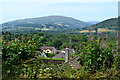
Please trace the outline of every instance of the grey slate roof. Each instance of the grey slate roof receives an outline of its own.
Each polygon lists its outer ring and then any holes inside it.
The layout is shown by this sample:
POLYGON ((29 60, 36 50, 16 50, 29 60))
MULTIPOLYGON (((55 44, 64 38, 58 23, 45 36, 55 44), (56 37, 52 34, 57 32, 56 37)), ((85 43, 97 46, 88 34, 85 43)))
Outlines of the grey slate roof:
POLYGON ((39 48, 41 49, 55 49, 55 47, 45 46, 41 47, 39 48))
POLYGON ((65 59, 65 54, 64 53, 60 53, 58 54, 51 58, 58 58, 65 59))

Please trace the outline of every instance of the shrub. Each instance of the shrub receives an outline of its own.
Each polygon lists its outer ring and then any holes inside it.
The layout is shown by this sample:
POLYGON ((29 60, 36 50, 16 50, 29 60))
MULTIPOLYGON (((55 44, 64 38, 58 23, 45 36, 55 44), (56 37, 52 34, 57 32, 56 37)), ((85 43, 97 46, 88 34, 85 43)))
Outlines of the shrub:
POLYGON ((47 57, 51 57, 50 58, 56 55, 53 53, 45 53, 47 57))

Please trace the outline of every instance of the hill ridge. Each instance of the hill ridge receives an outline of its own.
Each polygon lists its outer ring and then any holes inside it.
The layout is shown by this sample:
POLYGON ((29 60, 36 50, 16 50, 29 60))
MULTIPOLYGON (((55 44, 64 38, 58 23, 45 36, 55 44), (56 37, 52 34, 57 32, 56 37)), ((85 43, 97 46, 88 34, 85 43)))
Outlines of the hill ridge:
POLYGON ((30 18, 20 19, 8 22, 2 24, 4 30, 5 29, 7 28, 7 29, 11 28, 22 27, 33 27, 33 26, 37 28, 42 28, 43 26, 41 25, 45 25, 44 27, 45 29, 47 25, 47 28, 51 27, 55 29, 58 29, 63 28, 61 29, 68 28, 68 29, 81 28, 86 27, 92 25, 88 23, 80 20, 75 19, 71 17, 62 16, 58 15, 60 16, 54 15, 51 16, 46 16, 42 17, 30 18))

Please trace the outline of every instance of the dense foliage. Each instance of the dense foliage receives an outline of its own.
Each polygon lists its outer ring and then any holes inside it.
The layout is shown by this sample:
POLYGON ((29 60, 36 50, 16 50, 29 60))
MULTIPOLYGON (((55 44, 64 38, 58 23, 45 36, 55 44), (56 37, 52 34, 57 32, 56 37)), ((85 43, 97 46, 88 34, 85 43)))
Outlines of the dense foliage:
MULTIPOLYGON (((106 33, 98 35, 94 35, 90 34, 91 35, 83 34, 68 34, 70 35, 61 34, 57 35, 49 34, 41 32, 36 33, 18 34, 12 34, 8 32, 3 32, 2 39, 2 58, 3 66, 2 64, 3 70, 2 68, 3 74, 3 79, 13 78, 28 78, 30 79, 45 78, 61 79, 74 78, 78 79, 77 78, 85 80, 86 79, 114 79, 118 80, 120 76, 120 71, 119 73, 120 65, 119 66, 120 57, 119 59, 120 56, 118 52, 118 48, 116 43, 118 42, 118 37, 117 39, 116 34, 113 33, 107 36, 106 37, 106 33), (66 47, 67 45, 70 46, 75 49, 76 53, 72 55, 71 54, 71 58, 76 56, 80 56, 78 60, 81 66, 82 67, 77 70, 74 70, 70 65, 66 63, 59 65, 52 64, 48 63, 44 63, 40 60, 43 58, 36 58, 37 52, 37 51, 42 52, 37 48, 40 48, 42 46, 53 46, 57 49, 60 50, 66 47), (68 41, 71 39, 72 39, 72 41, 68 41)), ((52 54, 50 55, 48 54, 51 58, 52 54)))

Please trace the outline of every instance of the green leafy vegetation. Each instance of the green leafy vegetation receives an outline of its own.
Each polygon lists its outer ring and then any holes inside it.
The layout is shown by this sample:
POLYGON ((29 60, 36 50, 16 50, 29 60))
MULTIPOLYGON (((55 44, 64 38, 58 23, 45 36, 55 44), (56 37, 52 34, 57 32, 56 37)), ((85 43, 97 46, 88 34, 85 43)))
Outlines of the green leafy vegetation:
POLYGON ((56 55, 53 53, 45 53, 47 57, 51 57, 50 58, 56 55))
MULTIPOLYGON (((2 70, 3 76, 2 74, 3 79, 29 79, 41 79, 45 78, 54 79, 65 79, 72 78, 85 80, 88 79, 114 79, 119 80, 120 75, 119 68, 120 70, 120 65, 119 60, 120 62, 120 57, 117 46, 118 38, 116 37, 116 33, 111 33, 107 34, 107 33, 100 34, 98 35, 94 34, 87 35, 89 34, 71 34, 67 35, 63 34, 55 35, 47 33, 41 32, 33 33, 13 34, 9 32, 3 32, 2 38, 1 43, 2 41, 2 70), (42 46, 52 46, 59 50, 64 49, 67 45, 72 47, 73 48, 74 48, 76 53, 72 55, 70 55, 70 59, 75 58, 73 57, 79 56, 78 60, 76 61, 82 66, 76 70, 75 70, 67 63, 60 64, 58 65, 54 64, 54 61, 65 61, 64 59, 54 58, 48 58, 40 57, 36 58, 36 56, 40 56, 40 54, 36 54, 38 50, 39 52, 43 51, 38 49, 42 46), (72 39, 72 43, 69 42, 70 39, 72 39), (47 61, 48 62, 43 62, 43 60, 47 61), (109 36, 106 38, 106 34, 109 36)), ((47 56, 52 57, 56 54, 49 53, 46 53, 47 56)))

